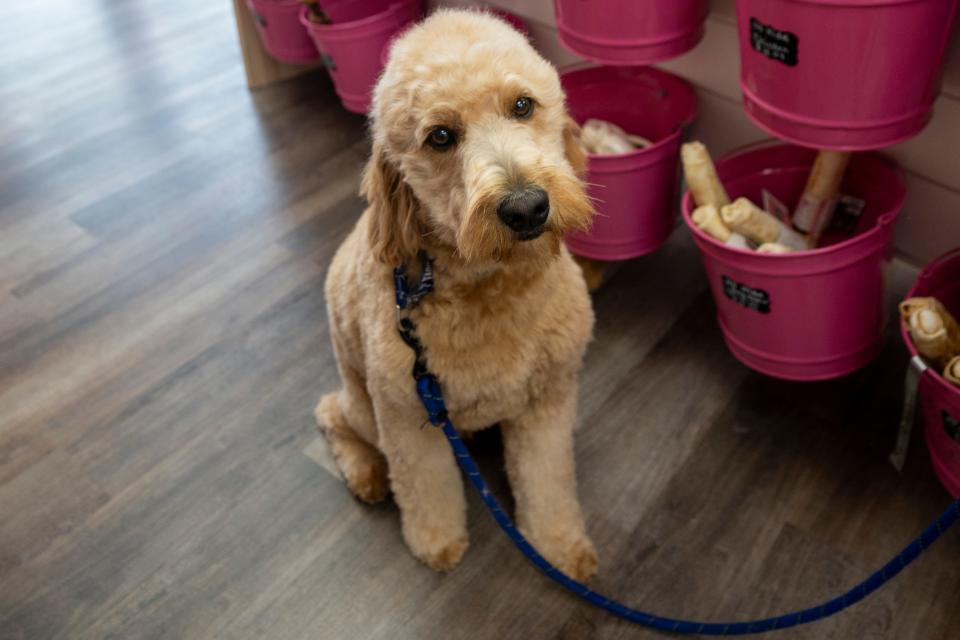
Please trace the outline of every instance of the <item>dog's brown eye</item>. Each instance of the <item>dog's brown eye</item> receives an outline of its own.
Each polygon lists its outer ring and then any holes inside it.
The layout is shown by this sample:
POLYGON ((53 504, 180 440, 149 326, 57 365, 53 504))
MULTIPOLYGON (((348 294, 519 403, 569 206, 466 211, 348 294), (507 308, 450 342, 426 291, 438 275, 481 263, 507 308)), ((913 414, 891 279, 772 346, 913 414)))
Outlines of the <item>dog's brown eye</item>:
POLYGON ((515 117, 523 119, 528 118, 532 115, 534 108, 534 103, 529 97, 518 97, 513 106, 513 113, 515 117))
POLYGON ((440 150, 445 150, 450 148, 454 145, 456 140, 455 133, 451 130, 445 127, 435 127, 430 133, 427 139, 428 144, 435 149, 440 150))

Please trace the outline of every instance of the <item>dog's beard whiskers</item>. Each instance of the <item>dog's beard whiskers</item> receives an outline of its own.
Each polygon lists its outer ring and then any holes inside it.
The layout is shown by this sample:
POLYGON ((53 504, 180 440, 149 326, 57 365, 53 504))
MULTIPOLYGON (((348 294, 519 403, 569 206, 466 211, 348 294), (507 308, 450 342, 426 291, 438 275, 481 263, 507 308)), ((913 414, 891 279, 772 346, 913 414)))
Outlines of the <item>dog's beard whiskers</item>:
POLYGON ((551 227, 562 236, 569 232, 577 230, 582 231, 589 229, 594 209, 591 197, 586 192, 582 184, 577 178, 563 174, 551 173, 542 178, 542 183, 546 185, 551 200, 551 227))
MULTIPOLYGON (((591 194, 585 191, 585 196, 591 203, 595 204, 597 203, 602 204, 606 201, 601 198, 591 194)), ((601 189, 606 188, 606 186, 595 183, 583 182, 584 187, 592 187, 601 189)))
POLYGON ((497 218, 496 208, 502 196, 498 191, 491 190, 472 199, 457 235, 457 251, 465 260, 476 260, 486 258, 498 261, 505 259, 509 252, 510 238, 497 218))
POLYGON ((587 187, 606 188, 606 185, 595 183, 583 181, 582 184, 587 187))
POLYGON ((582 183, 574 174, 558 166, 542 165, 534 170, 526 169, 521 177, 523 183, 541 187, 548 193, 550 200, 550 213, 542 235, 524 242, 498 218, 497 209, 502 199, 508 194, 511 182, 503 176, 484 170, 482 180, 477 177, 469 181, 471 193, 456 235, 456 254, 466 261, 491 261, 498 263, 539 261, 560 255, 564 236, 574 230, 588 230, 594 209, 593 200, 588 196, 582 183))

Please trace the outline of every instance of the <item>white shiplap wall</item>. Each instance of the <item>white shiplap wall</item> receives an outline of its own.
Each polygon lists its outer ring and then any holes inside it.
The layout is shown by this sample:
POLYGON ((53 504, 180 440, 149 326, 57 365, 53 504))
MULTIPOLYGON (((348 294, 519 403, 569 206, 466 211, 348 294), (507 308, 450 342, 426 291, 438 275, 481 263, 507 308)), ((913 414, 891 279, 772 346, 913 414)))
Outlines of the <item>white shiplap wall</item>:
MULTIPOLYGON (((943 82, 943 92, 936 104, 933 121, 918 137, 886 151, 903 165, 907 173, 909 194, 905 210, 900 216, 895 239, 897 253, 907 261, 922 264, 951 249, 960 245, 960 39, 955 33, 947 59, 943 82)), ((735 0, 713 0, 705 38, 693 51, 659 66, 684 77, 696 86, 700 101, 700 113, 691 135, 705 142, 717 156, 743 144, 769 137, 748 120, 740 106, 741 96, 738 82, 739 64, 736 27, 735 0)), ((516 13, 527 21, 534 41, 543 54, 560 67, 581 61, 562 47, 557 39, 552 0, 427 0, 431 6, 463 6, 496 5, 516 13)))

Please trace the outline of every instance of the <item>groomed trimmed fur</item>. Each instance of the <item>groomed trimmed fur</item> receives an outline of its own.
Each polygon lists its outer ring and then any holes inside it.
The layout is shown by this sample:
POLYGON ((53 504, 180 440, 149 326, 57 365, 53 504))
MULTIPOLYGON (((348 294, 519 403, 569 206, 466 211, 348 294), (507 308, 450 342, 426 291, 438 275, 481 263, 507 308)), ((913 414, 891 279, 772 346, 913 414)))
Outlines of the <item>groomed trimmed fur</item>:
POLYGON ((464 432, 501 424, 507 469, 515 498, 517 523, 534 545, 561 569, 581 581, 596 573, 597 557, 585 530, 577 497, 573 451, 578 371, 593 328, 593 314, 583 277, 562 243, 564 233, 587 227, 593 212, 579 176, 586 161, 576 141, 578 129, 569 116, 556 70, 537 54, 521 34, 491 15, 464 11, 439 11, 398 39, 376 88, 371 115, 373 148, 361 188, 370 205, 334 257, 326 283, 330 331, 344 388, 323 397, 315 411, 349 489, 362 501, 377 502, 392 490, 401 513, 403 535, 412 553, 434 569, 447 570, 459 562, 468 546, 464 491, 457 465, 441 431, 427 426, 410 374, 414 355, 396 334, 392 269, 403 263, 413 279, 419 275, 418 253, 425 250, 434 260, 436 289, 412 312, 431 368, 442 384, 453 422, 464 432), (550 213, 541 236, 524 241, 497 217, 497 205, 514 190, 535 184, 549 195, 550 213), (440 125, 457 134, 453 148, 438 150, 425 142, 440 125), (514 108, 521 96, 533 100, 533 115, 520 118, 514 108))

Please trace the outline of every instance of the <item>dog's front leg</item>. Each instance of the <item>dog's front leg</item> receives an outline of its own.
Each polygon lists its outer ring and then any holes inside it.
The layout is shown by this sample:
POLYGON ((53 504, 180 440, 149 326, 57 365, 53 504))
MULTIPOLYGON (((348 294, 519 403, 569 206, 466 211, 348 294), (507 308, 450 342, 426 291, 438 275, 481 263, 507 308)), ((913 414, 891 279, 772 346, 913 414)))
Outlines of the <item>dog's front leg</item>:
POLYGON ((388 461, 391 488, 401 512, 402 531, 407 544, 416 557, 435 570, 448 570, 459 562, 468 546, 466 523, 466 507, 462 481, 454 456, 441 430, 428 424, 424 426, 424 411, 413 405, 400 405, 377 403, 377 419, 380 432, 380 446, 388 461))
POLYGON ((557 388, 551 388, 549 396, 535 403, 529 412, 518 419, 501 423, 507 468, 516 504, 516 516, 519 528, 545 557, 571 577, 583 581, 596 573, 598 562, 595 550, 585 531, 580 505, 577 498, 573 448, 573 432, 576 415, 576 383, 572 382, 557 388))

